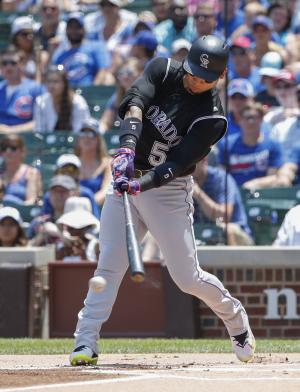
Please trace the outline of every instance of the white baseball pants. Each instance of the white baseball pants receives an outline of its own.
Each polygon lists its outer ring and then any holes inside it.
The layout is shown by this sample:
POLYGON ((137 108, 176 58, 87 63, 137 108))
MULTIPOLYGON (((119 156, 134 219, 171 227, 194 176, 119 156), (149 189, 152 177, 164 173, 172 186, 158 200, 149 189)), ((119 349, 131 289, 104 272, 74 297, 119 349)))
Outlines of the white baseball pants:
MULTIPOLYGON (((157 241, 163 254, 166 265, 171 276, 180 289, 201 299, 223 320, 230 336, 234 336, 245 332, 248 328, 248 317, 240 301, 232 297, 217 277, 202 270, 198 261, 193 229, 193 210, 192 189, 193 181, 191 175, 177 179, 162 187, 149 190, 136 196, 129 196, 134 224, 138 240, 142 240, 148 229, 157 241)), ((97 342, 102 324, 109 318, 122 279, 128 267, 128 261, 126 243, 124 210, 122 197, 115 196, 111 187, 108 193, 101 214, 100 243, 100 257, 95 274, 103 276, 107 280, 107 285, 101 293, 94 293, 90 289, 84 302, 84 308, 79 312, 76 330, 74 335, 76 339, 76 346, 86 345, 98 353, 97 342)))

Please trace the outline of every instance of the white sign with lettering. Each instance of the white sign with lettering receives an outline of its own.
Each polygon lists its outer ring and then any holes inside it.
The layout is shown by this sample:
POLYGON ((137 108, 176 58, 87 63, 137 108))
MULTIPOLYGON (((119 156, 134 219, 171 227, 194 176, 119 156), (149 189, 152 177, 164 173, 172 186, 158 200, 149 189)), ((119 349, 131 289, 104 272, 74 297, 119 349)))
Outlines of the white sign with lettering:
POLYGON ((299 320, 300 318, 297 312, 297 296, 296 292, 292 289, 288 288, 284 288, 282 289, 265 289, 264 292, 267 297, 267 312, 263 319, 270 320, 277 320, 281 319, 288 320, 299 320), (284 315, 279 314, 279 296, 284 296, 286 301, 286 311, 284 315))

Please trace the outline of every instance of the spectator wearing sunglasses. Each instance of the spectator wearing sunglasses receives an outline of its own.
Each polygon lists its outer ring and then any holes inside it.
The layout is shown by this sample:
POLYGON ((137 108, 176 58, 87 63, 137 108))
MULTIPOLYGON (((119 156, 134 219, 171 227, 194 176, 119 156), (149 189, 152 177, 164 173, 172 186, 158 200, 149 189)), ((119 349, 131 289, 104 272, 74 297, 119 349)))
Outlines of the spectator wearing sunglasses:
POLYGON ((270 138, 279 142, 284 150, 284 157, 287 162, 294 147, 299 143, 300 137, 299 95, 297 89, 297 83, 294 74, 287 70, 283 70, 274 80, 274 89, 277 95, 280 100, 285 100, 285 107, 289 106, 289 109, 282 107, 282 113, 279 117, 279 121, 276 122, 273 127, 270 127, 270 138), (280 116, 283 120, 280 121, 280 116))
MULTIPOLYGON (((55 169, 55 175, 65 175, 71 177, 75 182, 77 186, 76 190, 73 191, 73 196, 87 197, 90 201, 92 205, 92 211, 95 216, 99 218, 99 209, 96 203, 93 192, 89 189, 85 187, 80 185, 80 174, 81 162, 79 158, 74 154, 63 154, 57 158, 55 169)), ((47 192, 44 197, 43 214, 53 215, 53 209, 49 195, 49 192, 47 192)))
POLYGON ((0 147, 1 151, 1 156, 3 160, 3 166, 0 177, 1 178, 1 182, 4 186, 4 193, 3 202, 11 202, 23 205, 30 205, 36 203, 39 199, 42 193, 41 178, 40 172, 35 168, 24 163, 26 153, 23 139, 17 135, 11 134, 4 137, 1 141, 0 147))
POLYGON ((251 83, 253 87, 255 92, 258 92, 260 81, 259 68, 253 64, 253 54, 251 48, 251 40, 247 37, 239 37, 234 40, 231 45, 230 50, 230 56, 228 76, 230 80, 237 78, 241 78, 246 79, 251 83))
POLYGON ((24 67, 23 71, 25 76, 32 79, 40 80, 39 67, 39 62, 37 50, 34 46, 34 22, 31 16, 22 16, 15 19, 12 24, 11 33, 11 39, 13 44, 16 48, 21 54, 24 67))
POLYGON ((298 117, 300 113, 298 104, 297 85, 296 77, 294 73, 286 69, 281 69, 283 70, 279 70, 277 74, 273 76, 272 81, 274 91, 274 95, 280 106, 275 107, 269 111, 264 117, 263 128, 266 133, 270 133, 275 125, 285 121, 294 117, 298 117))
POLYGON ((35 103, 34 110, 34 114, 35 132, 48 133, 55 131, 72 131, 76 133, 81 129, 83 122, 90 117, 90 113, 88 105, 85 99, 80 95, 73 91, 69 85, 66 73, 62 65, 53 65, 49 67, 46 77, 46 86, 48 91, 44 94, 38 97, 35 103))
POLYGON ((102 134, 106 133, 113 128, 116 123, 120 120, 118 114, 118 109, 121 102, 124 96, 127 91, 131 86, 136 79, 140 76, 144 68, 143 63, 136 58, 130 57, 118 68, 115 75, 116 83, 116 91, 111 97, 108 102, 106 107, 100 120, 100 130, 102 134))
POLYGON ((4 80, 0 82, 0 133, 17 133, 27 131, 31 131, 33 128, 33 107, 37 96, 41 95, 44 91, 43 86, 31 80, 24 78, 23 73, 23 66, 20 55, 13 46, 2 51, 1 56, 1 73, 4 80))
POLYGON ((194 19, 195 26, 197 33, 198 37, 206 35, 219 35, 219 32, 216 31, 217 22, 216 13, 216 8, 213 1, 211 0, 204 3, 200 3, 196 8, 195 12, 192 14, 194 19))
POLYGON ((96 202, 100 206, 102 206, 105 198, 108 187, 111 181, 111 166, 110 168, 111 159, 108 154, 104 138, 100 135, 99 123, 96 119, 90 118, 84 122, 80 131, 78 134, 75 151, 81 162, 80 173, 80 185, 89 189, 93 192, 96 202))
MULTIPOLYGON (((264 107, 259 103, 253 103, 244 107, 241 111, 240 125, 242 130, 241 134, 229 136, 227 145, 228 165, 231 174, 239 186, 252 191, 261 188, 270 188, 278 186, 288 186, 292 183, 279 171, 283 164, 283 155, 281 146, 277 141, 264 137, 261 128, 262 121, 264 114, 264 107)), ((225 148, 224 143, 220 147, 220 164, 226 165, 225 148)))

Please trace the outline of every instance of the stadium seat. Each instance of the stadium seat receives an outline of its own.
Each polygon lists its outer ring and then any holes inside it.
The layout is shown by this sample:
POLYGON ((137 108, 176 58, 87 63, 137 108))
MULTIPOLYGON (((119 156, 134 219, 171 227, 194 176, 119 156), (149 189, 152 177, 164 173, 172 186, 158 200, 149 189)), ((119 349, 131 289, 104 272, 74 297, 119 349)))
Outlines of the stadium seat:
POLYGON ((100 85, 98 86, 91 86, 81 87, 76 89, 76 93, 82 95, 86 100, 89 106, 92 117, 100 118, 104 110, 109 99, 115 91, 115 86, 104 86, 100 85))
POLYGON ((224 232, 222 228, 215 225, 215 224, 206 223, 204 224, 200 223, 196 223, 192 226, 194 227, 194 232, 197 246, 198 245, 218 245, 225 244, 225 239, 224 232))
POLYGON ((107 146, 107 149, 110 155, 114 155, 114 154, 116 150, 119 146, 119 137, 120 133, 119 130, 110 130, 104 134, 104 138, 107 146))
POLYGON ((128 2, 128 4, 123 8, 125 8, 133 12, 135 12, 139 14, 140 12, 148 10, 151 10, 151 4, 150 0, 132 0, 128 2))

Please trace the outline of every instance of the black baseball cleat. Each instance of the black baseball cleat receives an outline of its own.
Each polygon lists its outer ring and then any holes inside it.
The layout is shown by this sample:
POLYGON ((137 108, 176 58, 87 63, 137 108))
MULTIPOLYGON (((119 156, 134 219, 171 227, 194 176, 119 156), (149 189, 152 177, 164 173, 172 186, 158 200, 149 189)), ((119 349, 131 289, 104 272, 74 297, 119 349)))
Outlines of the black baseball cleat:
POLYGON ((93 350, 86 346, 82 345, 74 349, 74 350, 70 355, 70 364, 73 366, 94 365, 97 365, 98 356, 93 350))
POLYGON ((236 336, 232 336, 231 339, 233 348, 238 359, 243 362, 249 362, 253 359, 256 345, 254 336, 250 328, 247 331, 241 334, 236 336))

